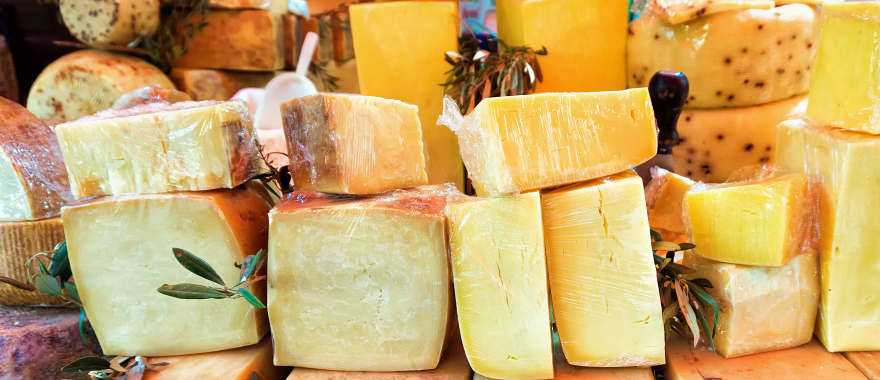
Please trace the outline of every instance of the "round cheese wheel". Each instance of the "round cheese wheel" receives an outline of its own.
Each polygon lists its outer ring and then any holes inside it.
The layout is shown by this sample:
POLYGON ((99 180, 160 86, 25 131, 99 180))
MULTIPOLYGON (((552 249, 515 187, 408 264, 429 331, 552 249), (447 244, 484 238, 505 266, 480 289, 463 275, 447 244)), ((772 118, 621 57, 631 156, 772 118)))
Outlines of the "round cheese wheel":
POLYGON ((59 7, 64 22, 72 34, 81 41, 91 46, 114 45, 126 45, 141 35, 151 35, 158 29, 160 18, 160 0, 104 0, 100 1, 66 0, 60 0, 59 7))

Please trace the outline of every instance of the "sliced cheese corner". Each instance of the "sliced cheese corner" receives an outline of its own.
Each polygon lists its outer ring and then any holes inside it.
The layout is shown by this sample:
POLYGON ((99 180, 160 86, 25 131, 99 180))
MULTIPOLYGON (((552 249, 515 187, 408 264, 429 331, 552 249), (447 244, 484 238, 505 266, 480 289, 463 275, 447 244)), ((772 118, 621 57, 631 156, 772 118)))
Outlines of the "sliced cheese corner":
POLYGON ((281 368, 274 366, 272 359, 272 340, 267 337, 255 345, 240 348, 208 353, 176 356, 156 357, 150 358, 150 363, 166 363, 168 364, 144 372, 143 380, 176 380, 187 379, 210 380, 251 380, 255 379, 268 380, 280 380, 286 372, 281 368))
MULTIPOLYGON (((40 252, 51 252, 57 243, 64 241, 64 233, 61 218, 53 218, 35 221, 9 222, 0 222, 0 275, 8 277, 26 283, 30 282, 27 262, 34 255, 40 252)), ((0 282, 0 305, 31 305, 58 304, 64 302, 60 299, 48 296, 36 291, 25 291, 0 282)))
POLYGON ((282 69, 284 65, 283 40, 283 29, 281 15, 265 10, 216 10, 206 13, 206 26, 195 33, 188 43, 186 52, 173 63, 177 67, 227 69, 250 71, 269 71, 282 69))
POLYGON ((651 169, 652 178, 645 190, 648 216, 650 227, 677 234, 686 234, 686 227, 683 218, 684 209, 683 205, 686 193, 695 185, 694 181, 688 178, 658 167, 651 169))

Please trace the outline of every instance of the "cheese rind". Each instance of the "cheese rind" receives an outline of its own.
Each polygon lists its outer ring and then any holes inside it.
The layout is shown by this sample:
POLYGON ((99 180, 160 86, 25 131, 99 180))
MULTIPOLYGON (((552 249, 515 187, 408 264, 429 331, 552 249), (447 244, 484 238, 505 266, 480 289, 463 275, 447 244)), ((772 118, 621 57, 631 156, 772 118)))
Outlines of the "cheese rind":
POLYGON ((251 87, 263 88, 274 77, 275 73, 258 73, 225 71, 209 69, 199 69, 173 68, 169 74, 179 90, 187 94, 194 100, 217 100, 222 101, 229 100, 235 93, 244 88, 251 87))
POLYGON ((470 364, 476 372, 487 377, 515 379, 544 379, 553 377, 553 362, 550 329, 549 305, 539 193, 534 192, 510 197, 465 199, 449 204, 445 212, 449 222, 449 237, 457 311, 462 340, 470 364))
MULTIPOLYGON (((36 221, 16 222, 0 222, 0 275, 4 276, 26 283, 31 281, 28 271, 28 260, 34 255, 40 252, 51 252, 56 244, 64 241, 64 233, 61 218, 54 218, 36 221)), ((61 299, 45 295, 39 292, 21 290, 4 283, 0 283, 0 304, 7 305, 32 305, 59 304, 63 302, 61 299)))
POLYGON ((258 344, 240 348, 216 352, 199 354, 150 358, 150 363, 166 363, 168 364, 145 372, 142 380, 172 380, 187 379, 210 380, 251 380, 255 379, 266 380, 280 380, 286 372, 281 368, 274 366, 272 362, 272 340, 267 337, 258 344))
POLYGON ((550 286, 554 315, 565 357, 569 363, 582 366, 601 367, 650 366, 664 363, 664 333, 656 274, 651 256, 651 241, 644 195, 641 179, 630 170, 613 176, 549 191, 542 195, 543 216, 550 286))
POLYGON ((217 10, 208 13, 206 19, 207 25, 192 36, 187 47, 187 51, 174 62, 175 67, 225 69, 230 69, 250 71, 262 71, 281 70, 284 65, 283 42, 283 30, 281 16, 265 10, 217 10))
POLYGON ((160 23, 160 0, 120 0, 98 1, 60 0, 58 6, 63 20, 71 34, 81 41, 92 46, 106 46, 110 45, 125 46, 141 36, 149 36, 156 32, 160 23))
POLYGON ((696 183, 689 178, 679 175, 655 166, 651 171, 652 178, 645 190, 648 216, 650 227, 663 230, 678 234, 686 234, 686 226, 684 220, 684 198, 686 194, 696 183))

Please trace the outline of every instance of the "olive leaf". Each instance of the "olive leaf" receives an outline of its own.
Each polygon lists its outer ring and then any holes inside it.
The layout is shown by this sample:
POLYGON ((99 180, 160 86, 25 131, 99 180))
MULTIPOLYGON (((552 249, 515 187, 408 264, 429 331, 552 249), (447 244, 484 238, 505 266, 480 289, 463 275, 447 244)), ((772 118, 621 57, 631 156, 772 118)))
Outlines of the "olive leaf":
POLYGON ((225 286, 225 283, 219 275, 207 262, 188 251, 178 248, 172 248, 175 259, 185 268, 191 272, 201 277, 218 284, 225 286))
POLYGON ((62 296, 62 288, 57 279, 51 275, 47 274, 40 273, 35 277, 34 281, 34 285, 37 290, 47 295, 54 296, 62 296))
POLYGON ((266 308, 265 304, 256 297, 255 295, 245 288, 239 288, 238 293, 246 300, 256 308, 260 309, 264 309, 266 308))
POLYGON ((68 251, 66 241, 62 241, 54 247, 48 270, 49 274, 54 277, 58 277, 62 283, 67 282, 72 275, 71 269, 68 256, 68 251))
POLYGON ((235 266, 241 270, 240 282, 229 288, 220 280, 215 270, 202 259, 183 249, 173 248, 173 253, 185 268, 209 280, 215 276, 220 281, 213 281, 223 287, 214 287, 196 284, 183 283, 179 284, 165 284, 156 289, 159 293, 179 299, 206 299, 243 298, 257 308, 265 308, 264 303, 248 289, 250 282, 259 281, 266 277, 261 276, 255 277, 265 262, 265 251, 261 249, 253 255, 247 255, 240 266, 237 262, 235 266))
POLYGON ((260 266, 265 258, 265 250, 261 249, 255 254, 248 256, 245 260, 242 266, 242 270, 239 284, 243 283, 255 273, 258 266, 260 266))
POLYGON ((103 370, 110 368, 110 362, 105 358, 94 356, 90 356, 88 357, 84 357, 77 359, 70 363, 62 367, 61 371, 65 373, 79 373, 103 370))
POLYGON ((74 283, 66 282, 64 284, 64 291, 66 296, 70 299, 80 304, 82 303, 78 293, 78 291, 74 283))
POLYGON ((173 285, 165 284, 158 288, 158 292, 172 297, 184 299, 221 299, 226 298, 229 296, 222 291, 207 286, 195 284, 177 284, 173 285))
POLYGON ((84 308, 80 306, 78 321, 77 325, 80 338, 83 344, 87 346, 88 342, 86 336, 85 325, 88 320, 87 315, 84 308))

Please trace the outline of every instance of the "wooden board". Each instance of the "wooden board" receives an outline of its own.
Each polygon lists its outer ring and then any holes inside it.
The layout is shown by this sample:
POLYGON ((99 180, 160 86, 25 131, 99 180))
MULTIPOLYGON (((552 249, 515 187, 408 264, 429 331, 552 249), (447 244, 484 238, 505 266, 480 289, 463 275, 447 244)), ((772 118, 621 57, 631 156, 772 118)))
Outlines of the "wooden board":
POLYGON ((880 380, 880 351, 874 352, 847 352, 843 354, 870 380, 880 380))

